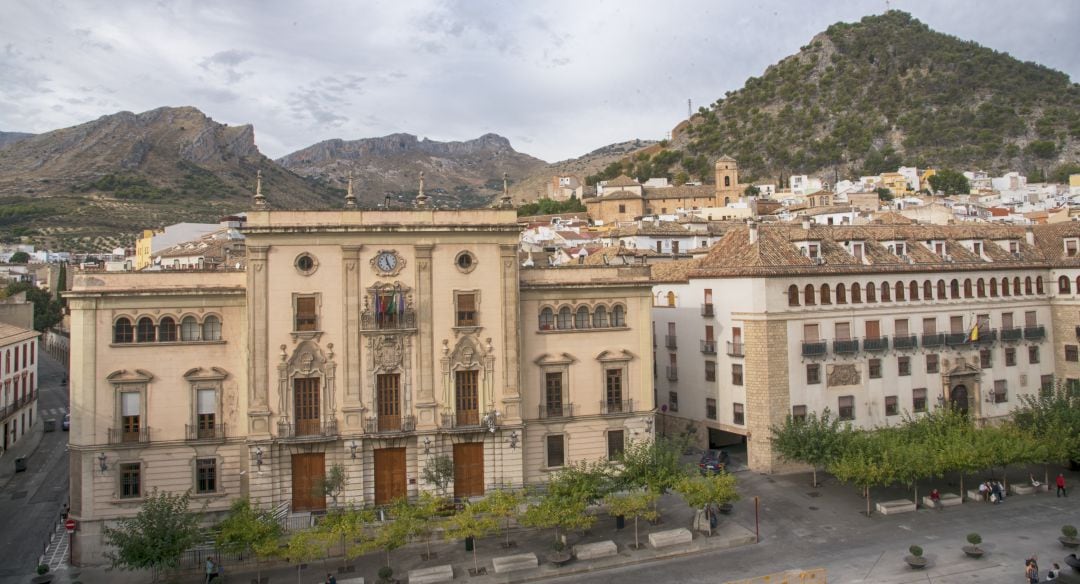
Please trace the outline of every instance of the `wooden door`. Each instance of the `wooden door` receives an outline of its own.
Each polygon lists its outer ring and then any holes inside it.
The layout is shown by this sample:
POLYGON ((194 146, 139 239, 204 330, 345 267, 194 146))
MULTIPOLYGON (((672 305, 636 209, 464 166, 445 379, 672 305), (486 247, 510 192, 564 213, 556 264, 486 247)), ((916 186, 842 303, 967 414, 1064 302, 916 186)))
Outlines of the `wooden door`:
POLYGON ((406 481, 406 448, 401 448, 374 449, 375 499, 375 505, 386 505, 391 503, 395 500, 407 496, 406 481))
POLYGON ((453 453, 454 469, 454 498, 464 498, 484 495, 484 458, 483 443, 466 443, 464 444, 455 444, 453 453))
POLYGON ((400 388, 398 374, 379 374, 377 378, 377 390, 378 431, 393 431, 401 429, 400 388))
POLYGON ((296 454, 292 456, 292 481, 293 511, 312 511, 326 509, 325 494, 320 491, 319 485, 320 481, 325 475, 325 462, 323 453, 311 453, 309 454, 296 454))
POLYGON ((296 428, 295 435, 299 436, 320 434, 320 427, 319 378, 296 378, 294 382, 294 409, 296 421, 296 428))

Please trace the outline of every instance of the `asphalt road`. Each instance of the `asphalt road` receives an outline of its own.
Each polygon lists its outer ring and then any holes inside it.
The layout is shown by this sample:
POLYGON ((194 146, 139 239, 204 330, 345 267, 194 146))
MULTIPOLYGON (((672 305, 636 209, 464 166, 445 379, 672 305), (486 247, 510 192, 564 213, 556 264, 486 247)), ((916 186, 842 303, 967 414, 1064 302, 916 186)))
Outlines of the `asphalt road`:
MULTIPOLYGON (((68 406, 67 386, 60 384, 64 373, 63 366, 44 352, 39 350, 38 371, 39 386, 38 411, 35 421, 35 430, 41 432, 42 419, 56 418, 56 431, 44 433, 38 448, 28 455, 28 471, 14 474, 8 482, 0 487, 0 584, 23 584, 33 572, 62 505, 68 500, 69 473, 67 445, 68 434, 60 429, 60 423, 68 406)), ((0 459, 0 464, 10 465, 14 464, 9 455, 0 459)))

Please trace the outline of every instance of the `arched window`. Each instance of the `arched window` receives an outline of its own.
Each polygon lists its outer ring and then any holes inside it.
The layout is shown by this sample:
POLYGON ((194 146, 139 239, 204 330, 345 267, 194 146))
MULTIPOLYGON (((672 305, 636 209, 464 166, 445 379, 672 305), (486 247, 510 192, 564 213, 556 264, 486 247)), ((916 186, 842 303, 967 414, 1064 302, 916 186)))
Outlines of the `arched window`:
POLYGON ((539 326, 540 330, 551 330, 555 328, 555 321, 554 312, 551 307, 546 307, 541 310, 539 317, 539 326))
POLYGON ((868 283, 866 286, 866 303, 873 303, 877 301, 876 294, 876 286, 872 283, 868 283))
POLYGON ((613 307, 612 316, 612 326, 617 327, 625 327, 625 308, 621 305, 617 305, 613 307))
POLYGON ((159 342, 176 342, 178 332, 176 322, 172 317, 167 316, 162 318, 159 324, 158 337, 159 342))
POLYGON ((905 300, 905 287, 903 283, 899 281, 897 281, 894 286, 894 296, 895 300, 899 302, 905 300))
POLYGON ((558 316, 557 329, 572 329, 572 310, 568 307, 564 307, 559 310, 558 316))
POLYGON ((972 298, 973 294, 972 281, 969 279, 964 279, 964 298, 972 298))
POLYGON ((998 297, 998 281, 994 278, 990 278, 989 282, 990 292, 989 290, 990 297, 998 297))
POLYGON ((187 316, 182 319, 181 324, 181 341, 198 341, 200 337, 200 328, 195 316, 187 316))
POLYGON ((881 302, 891 302, 890 285, 886 282, 882 282, 880 285, 880 298, 881 302))
POLYGON ((793 284, 789 286, 788 291, 788 306, 799 306, 799 290, 797 286, 793 284))
POLYGON ((841 283, 836 286, 836 304, 847 304, 847 297, 845 284, 841 283))
POLYGON ((933 283, 929 280, 925 280, 923 284, 923 300, 933 300, 934 296, 933 283))
MULTIPOLYGON (((133 342, 134 336, 133 328, 130 320, 124 317, 115 320, 114 327, 113 343, 129 343, 133 342)), ((10 359, 10 354, 8 356, 10 359)))
POLYGON ((813 284, 807 284, 804 288, 804 305, 811 306, 816 304, 815 299, 815 290, 813 284))
POLYGON ((909 285, 909 300, 919 300, 919 286, 917 282, 913 280, 909 285))
POLYGON ((950 283, 950 298, 955 299, 960 298, 960 285, 958 279, 953 279, 950 283))
POLYGON ((1033 293, 1032 278, 1029 276, 1024 279, 1024 295, 1032 295, 1033 293))
POLYGON ((580 306, 576 311, 575 315, 574 326, 575 329, 585 329, 589 328, 590 320, 590 314, 587 306, 580 306))
POLYGON ((726 187, 730 187, 731 185, 731 177, 729 176, 725 176, 724 179, 724 186, 726 187))
POLYGON ((852 284, 851 292, 852 298, 852 303, 857 304, 862 302, 861 285, 857 282, 852 284))
POLYGON ((1019 296, 1022 294, 1021 289, 1021 281, 1018 276, 1013 279, 1013 296, 1019 296))
POLYGON ((1063 275, 1064 276, 1059 277, 1058 283, 1059 285, 1059 294, 1067 294, 1071 293, 1071 288, 1070 281, 1068 277, 1063 275))
POLYGON ((820 290, 820 301, 822 305, 827 305, 832 303, 831 300, 830 286, 827 284, 822 284, 820 290))
POLYGON ((207 341, 221 341, 221 321, 219 317, 212 315, 205 318, 202 327, 202 340, 207 341))
POLYGON ((676 297, 674 291, 669 291, 666 297, 667 307, 676 307, 676 297))
POLYGON ((1080 276, 1078 276, 1076 280, 1076 285, 1078 293, 1080 293, 1080 276))
POLYGON ((982 298, 986 297, 986 291, 984 279, 980 278, 976 282, 976 291, 977 297, 982 298))
POLYGON ((1008 277, 1002 278, 1001 287, 1002 295, 1007 297, 1012 295, 1010 283, 1008 277))
POLYGON ((608 315, 606 306, 600 305, 595 308, 592 318, 593 324, 593 328, 608 328, 608 315))
POLYGON ((937 285, 937 292, 936 299, 941 300, 947 299, 946 288, 946 284, 944 280, 938 280, 937 285))
POLYGON ((1036 276, 1036 293, 1039 295, 1043 295, 1045 292, 1042 276, 1036 276))
POLYGON ((153 320, 148 317, 142 317, 137 321, 136 328, 136 342, 141 343, 151 343, 155 341, 155 333, 153 320))

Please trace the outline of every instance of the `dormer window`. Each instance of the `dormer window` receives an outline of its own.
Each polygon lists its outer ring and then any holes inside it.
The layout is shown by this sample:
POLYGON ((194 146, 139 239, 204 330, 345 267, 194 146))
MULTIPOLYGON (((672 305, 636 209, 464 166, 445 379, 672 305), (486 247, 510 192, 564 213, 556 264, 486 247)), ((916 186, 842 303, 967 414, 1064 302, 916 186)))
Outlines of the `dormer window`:
POLYGON ((1078 247, 1080 247, 1080 239, 1074 238, 1070 238, 1064 240, 1066 256, 1071 257, 1077 256, 1078 252, 1078 247))
POLYGON ((865 246, 863 242, 853 242, 851 245, 851 252, 854 258, 860 261, 864 259, 865 246))
POLYGON ((897 242, 893 242, 888 244, 887 249, 892 253, 896 255, 901 257, 906 256, 906 243, 902 241, 897 242))
POLYGON ((1008 241, 1008 247, 1009 251, 1014 254, 1019 254, 1020 250, 1019 246, 1019 242, 1015 241, 1008 241))
POLYGON ((982 257, 982 246, 983 246, 982 242, 976 241, 972 243, 972 249, 973 253, 977 256, 982 257))

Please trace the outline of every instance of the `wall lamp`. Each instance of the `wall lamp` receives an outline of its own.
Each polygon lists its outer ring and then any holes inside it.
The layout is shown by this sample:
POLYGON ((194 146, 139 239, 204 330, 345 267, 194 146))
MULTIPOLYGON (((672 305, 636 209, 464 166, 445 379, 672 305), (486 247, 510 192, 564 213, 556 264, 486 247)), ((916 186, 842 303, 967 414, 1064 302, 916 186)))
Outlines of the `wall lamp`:
POLYGON ((99 463, 99 469, 101 473, 105 473, 108 469, 107 462, 107 455, 103 452, 98 455, 97 459, 99 463))
POLYGON ((519 437, 515 429, 511 433, 509 437, 509 447, 512 449, 517 449, 519 437))
POLYGON ((263 451, 261 447, 257 447, 255 453, 255 461, 256 465, 260 471, 263 464, 263 451))
POLYGON ((431 438, 426 435, 423 440, 424 454, 430 454, 431 447, 432 443, 431 438))
POLYGON ((357 452, 358 445, 354 439, 349 445, 351 458, 355 460, 357 452))
POLYGON ((653 430, 654 420, 651 418, 646 418, 645 421, 645 430, 646 434, 651 434, 653 430))

